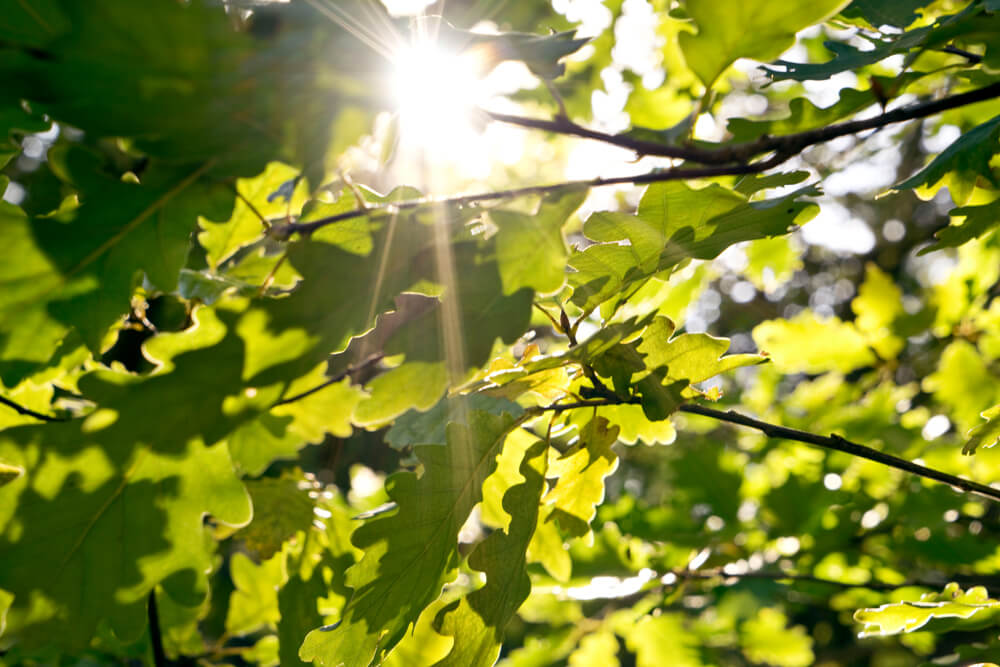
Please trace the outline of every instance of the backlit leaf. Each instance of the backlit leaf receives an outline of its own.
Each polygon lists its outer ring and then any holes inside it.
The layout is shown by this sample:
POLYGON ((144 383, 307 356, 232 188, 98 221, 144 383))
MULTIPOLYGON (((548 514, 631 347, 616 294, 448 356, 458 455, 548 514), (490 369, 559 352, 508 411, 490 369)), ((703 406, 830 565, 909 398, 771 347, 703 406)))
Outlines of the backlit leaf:
POLYGON ((989 598, 985 587, 975 587, 964 591, 955 583, 949 583, 942 592, 922 595, 919 601, 905 601, 887 604, 876 608, 860 609, 855 612, 854 619, 862 625, 861 636, 881 636, 925 630, 943 632, 953 629, 972 630, 1000 623, 1000 601, 989 598))
POLYGON ((493 532, 475 549, 469 559, 470 568, 486 573, 486 584, 437 614, 436 628, 441 634, 455 638, 455 644, 448 656, 436 664, 441 666, 452 665, 459 667, 491 667, 498 657, 504 629, 531 591, 531 583, 526 571, 526 550, 535 528, 544 481, 544 461, 547 454, 545 445, 540 441, 527 451, 519 470, 524 482, 508 489, 503 498, 503 508, 513 518, 506 530, 493 532))
POLYGON ((801 29, 830 17, 849 4, 849 0, 823 0, 819 2, 797 2, 781 5, 761 0, 742 2, 738 0, 713 1, 699 0, 688 2, 686 8, 699 27, 696 35, 685 33, 680 35, 680 44, 689 67, 695 72, 706 87, 711 87, 718 77, 737 59, 741 57, 764 61, 774 59, 794 43, 795 35, 801 29))
POLYGON ((852 323, 845 323, 836 318, 819 319, 810 311, 804 311, 792 319, 765 321, 753 329, 754 340, 761 351, 769 356, 777 368, 785 372, 799 372, 818 373, 833 370, 845 372, 874 363, 875 357, 869 348, 865 338, 852 323))
POLYGON ((424 467, 423 477, 410 472, 395 473, 387 482, 388 495, 398 505, 392 513, 376 516, 355 531, 352 542, 366 553, 361 561, 349 570, 347 582, 354 592, 338 626, 314 630, 306 638, 299 653, 303 660, 314 660, 326 665, 368 665, 374 660, 377 651, 395 645, 423 608, 437 596, 448 572, 456 564, 458 531, 481 496, 483 482, 492 471, 506 435, 519 422, 509 415, 498 416, 476 410, 469 410, 465 422, 452 422, 447 429, 447 445, 419 445, 414 450, 424 467))

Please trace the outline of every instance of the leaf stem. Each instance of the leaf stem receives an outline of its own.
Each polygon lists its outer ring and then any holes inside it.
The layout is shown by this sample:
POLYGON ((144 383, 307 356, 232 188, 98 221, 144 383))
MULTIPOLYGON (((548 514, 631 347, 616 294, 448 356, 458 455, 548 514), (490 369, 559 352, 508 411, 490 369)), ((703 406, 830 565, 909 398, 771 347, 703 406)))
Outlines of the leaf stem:
POLYGON ((0 403, 9 407, 21 415, 29 416, 42 421, 49 422, 59 422, 68 421, 68 418, 48 415, 34 411, 21 405, 6 397, 0 396, 0 403))
POLYGON ((155 667, 166 667, 171 664, 166 655, 164 650, 157 606, 155 588, 150 591, 147 608, 153 657, 153 663, 155 667))
POLYGON ((318 385, 293 396, 282 399, 274 403, 273 407, 290 403, 303 399, 331 385, 339 382, 351 374, 366 368, 381 361, 384 357, 384 353, 377 353, 371 355, 356 365, 352 365, 318 385))

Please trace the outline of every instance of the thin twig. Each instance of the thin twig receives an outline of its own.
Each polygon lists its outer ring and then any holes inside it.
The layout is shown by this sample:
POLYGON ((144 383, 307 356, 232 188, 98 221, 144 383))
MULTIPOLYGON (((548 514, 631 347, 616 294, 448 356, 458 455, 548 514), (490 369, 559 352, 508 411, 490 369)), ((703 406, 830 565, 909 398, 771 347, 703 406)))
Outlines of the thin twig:
POLYGON ((1000 490, 956 476, 952 475, 849 441, 838 435, 823 436, 808 432, 776 425, 749 417, 733 411, 722 411, 695 404, 683 404, 678 410, 744 426, 758 430, 770 437, 796 441, 842 452, 866 459, 929 479, 944 483, 961 490, 1000 502, 1000 490))
POLYGON ((938 50, 939 51, 963 57, 972 65, 978 64, 982 62, 983 56, 949 45, 947 45, 938 50))
POLYGON ((664 573, 661 577, 672 574, 680 581, 686 579, 700 579, 704 580, 717 579, 740 579, 767 580, 779 582, 786 581, 807 582, 849 588, 865 588, 878 591, 893 591, 906 586, 921 586, 930 588, 941 587, 944 583, 932 585, 922 582, 905 582, 898 584, 892 584, 875 580, 864 583, 853 583, 827 579, 811 575, 763 571, 750 571, 742 573, 725 572, 723 567, 706 570, 672 570, 664 573))
POLYGON ((601 398, 603 399, 585 400, 567 403, 556 403, 546 406, 528 409, 538 413, 549 412, 560 413, 566 411, 576 409, 635 404, 635 401, 631 401, 613 398, 601 398))
POLYGON ((380 361, 385 357, 384 353, 376 353, 368 357, 357 365, 352 365, 320 384, 298 394, 277 401, 272 407, 278 406, 298 401, 307 397, 331 385, 339 382, 351 374, 364 369, 380 361))
MULTIPOLYGON (((922 477, 940 482, 961 490, 1000 502, 1000 490, 928 467, 849 441, 838 435, 823 436, 758 420, 733 411, 723 411, 696 404, 687 403, 680 406, 678 411, 702 416, 759 430, 770 437, 796 441, 842 452, 872 461, 922 477)), ((534 413, 551 412, 559 413, 568 410, 616 405, 635 404, 634 398, 620 400, 609 397, 600 399, 556 404, 531 409, 534 413)))
POLYGON ((155 588, 149 593, 147 610, 153 657, 153 663, 155 667, 167 667, 170 663, 164 650, 155 593, 155 588))
POLYGON ((25 407, 7 398, 0 396, 0 403, 9 407, 22 415, 29 416, 42 421, 51 422, 59 422, 68 421, 68 418, 43 414, 25 407))

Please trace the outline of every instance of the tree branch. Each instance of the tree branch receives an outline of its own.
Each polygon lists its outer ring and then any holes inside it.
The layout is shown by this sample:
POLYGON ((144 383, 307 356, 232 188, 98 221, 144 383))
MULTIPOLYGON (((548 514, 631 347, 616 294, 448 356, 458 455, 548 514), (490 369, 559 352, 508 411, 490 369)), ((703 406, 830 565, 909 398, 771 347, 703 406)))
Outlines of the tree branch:
POLYGON ((373 219, 386 219, 397 215, 402 211, 435 206, 464 206, 531 195, 541 195, 556 191, 572 191, 612 185, 629 184, 638 185, 677 180, 685 180, 730 175, 745 175, 765 171, 789 159, 791 155, 777 153, 766 160, 750 164, 689 168, 677 168, 656 170, 644 174, 580 180, 447 197, 427 197, 402 201, 380 206, 369 205, 367 209, 357 209, 304 223, 296 222, 272 225, 271 236, 282 240, 295 233, 307 234, 328 225, 355 218, 367 216, 373 219))
POLYGON ((68 418, 48 415, 34 411, 19 404, 7 398, 0 396, 0 403, 9 407, 21 415, 29 416, 42 421, 51 422, 59 422, 68 421, 68 418))
MULTIPOLYGON (((838 451, 869 460, 922 477, 943 483, 963 491, 1000 502, 1000 489, 995 488, 946 473, 849 441, 838 435, 823 436, 758 420, 733 411, 723 411, 696 404, 687 403, 680 406, 678 411, 702 416, 759 430, 769 437, 796 441, 838 451)), ((553 404, 532 409, 535 413, 550 412, 560 413, 568 410, 627 404, 634 404, 636 400, 618 400, 611 398, 553 404)))
POLYGON ((759 430, 769 437, 796 441, 842 452, 866 459, 919 476, 947 484, 958 489, 1000 502, 1000 490, 975 482, 914 463, 847 440, 838 435, 822 436, 808 432, 776 425, 751 418, 734 411, 722 411, 695 404, 683 404, 678 411, 694 414, 759 430))
POLYGON ((493 112, 483 112, 493 120, 523 127, 595 140, 632 150, 642 155, 673 158, 706 165, 745 163, 755 157, 774 151, 790 156, 799 153, 807 147, 841 137, 904 121, 922 118, 948 110, 1000 97, 1000 82, 979 89, 933 101, 912 104, 868 119, 839 123, 812 130, 781 136, 764 135, 754 141, 715 148, 705 148, 694 146, 678 146, 621 135, 614 135, 586 128, 564 118, 549 120, 529 118, 493 112))
POLYGON ((402 211, 435 206, 464 206, 531 195, 540 195, 560 190, 584 190, 596 187, 625 184, 641 185, 659 182, 759 173, 780 165, 809 146, 903 121, 926 117, 943 111, 1000 97, 1000 82, 976 90, 933 101, 913 104, 869 119, 841 123, 799 133, 775 137, 765 135, 754 141, 716 148, 680 147, 589 130, 566 119, 549 120, 525 118, 492 112, 486 112, 492 119, 526 127, 597 140, 634 150, 645 155, 675 158, 710 166, 663 169, 636 175, 581 180, 446 197, 427 197, 357 209, 304 223, 272 221, 271 237, 283 240, 296 233, 307 234, 328 225, 363 216, 379 219, 391 218, 402 211), (750 160, 771 152, 771 157, 756 163, 750 160))

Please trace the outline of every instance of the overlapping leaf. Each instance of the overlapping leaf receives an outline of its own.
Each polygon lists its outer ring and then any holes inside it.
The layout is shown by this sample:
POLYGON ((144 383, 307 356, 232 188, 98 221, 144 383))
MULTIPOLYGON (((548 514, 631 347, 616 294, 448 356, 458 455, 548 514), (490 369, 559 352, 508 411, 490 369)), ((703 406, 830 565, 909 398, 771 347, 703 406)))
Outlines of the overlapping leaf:
POLYGON ((548 476, 558 479, 545 495, 544 502, 553 505, 555 512, 551 518, 555 518, 570 535, 577 537, 585 536, 590 530, 590 524, 596 515, 596 509, 605 498, 605 478, 614 472, 618 464, 618 457, 611 448, 617 440, 618 427, 610 424, 605 418, 597 417, 592 420, 581 430, 578 442, 568 451, 550 463, 548 476))
POLYGON ((437 597, 449 571, 456 564, 458 532, 474 506, 481 500, 483 482, 495 468, 497 456, 508 433, 519 421, 507 414, 499 416, 478 410, 468 410, 463 420, 448 424, 446 444, 416 446, 415 452, 425 468, 422 477, 410 472, 395 473, 387 482, 388 493, 397 506, 389 514, 380 514, 355 531, 352 542, 365 552, 361 561, 349 570, 347 582, 354 592, 337 626, 314 630, 305 639, 299 655, 305 660, 314 660, 326 665, 369 665, 379 652, 392 648, 427 604, 437 597))
POLYGON ((162 335, 147 343, 147 354, 161 362, 161 370, 146 378, 115 371, 94 371, 79 380, 80 393, 100 407, 86 418, 61 423, 16 427, 0 432, 0 458, 24 468, 25 475, 0 490, 0 521, 6 566, 0 574, 0 586, 17 595, 10 617, 12 632, 27 645, 56 642, 78 650, 88 644, 100 619, 108 619, 121 638, 135 638, 143 631, 145 595, 160 581, 194 605, 204 588, 203 575, 211 566, 204 515, 211 514, 219 521, 239 526, 250 519, 249 497, 235 475, 226 445, 212 444, 275 399, 275 391, 261 391, 254 399, 241 392, 242 348, 238 338, 210 311, 204 308, 196 313, 197 325, 182 333, 162 335), (108 553, 107 544, 121 545, 108 553))
POLYGON ((526 571, 526 551, 535 529, 544 482, 544 462, 547 455, 545 444, 539 440, 526 453, 518 470, 524 482, 508 489, 503 497, 503 508, 513 518, 505 531, 494 531, 475 549, 469 559, 470 568, 486 573, 486 584, 454 604, 444 608, 437 615, 436 628, 441 634, 455 638, 454 646, 446 658, 434 664, 440 667, 490 667, 497 659, 505 628, 531 591, 531 582, 526 571))
POLYGON ((971 206, 954 209, 948 214, 953 218, 958 217, 965 217, 959 226, 953 223, 935 233, 935 238, 937 242, 920 250, 919 255, 945 248, 958 247, 974 239, 981 237, 1000 226, 1000 199, 989 204, 978 206, 971 206))
POLYGON ((689 67, 695 72, 706 87, 711 87, 718 77, 737 59, 742 57, 765 61, 775 58, 794 43, 795 35, 801 29, 830 17, 849 4, 849 0, 827 0, 789 5, 780 5, 764 0, 743 1, 737 0, 699 0, 687 2, 686 8, 699 27, 696 35, 686 33, 680 34, 680 44, 689 67))
POLYGON ((894 186, 895 190, 918 188, 932 188, 943 180, 947 186, 954 202, 961 205, 967 202, 977 182, 983 178, 987 184, 997 186, 997 181, 990 167, 990 161, 1000 148, 1000 115, 965 133, 938 155, 924 168, 906 180, 894 186))
POLYGON ((795 201, 801 196, 818 194, 814 187, 806 187, 783 197, 750 203, 744 196, 715 184, 696 190, 679 181, 650 186, 643 197, 636 216, 616 213, 598 213, 589 218, 584 228, 586 235, 598 243, 570 256, 570 264, 576 271, 570 278, 574 287, 573 302, 586 310, 614 297, 626 298, 632 289, 656 273, 673 268, 688 258, 713 259, 728 247, 738 242, 786 234, 794 225, 803 223, 815 213, 816 207, 811 202, 795 201))
POLYGON ((1000 405, 996 405, 982 412, 982 416, 987 423, 981 423, 969 430, 968 439, 963 448, 963 454, 973 454, 980 448, 987 448, 995 446, 1000 440, 1000 405))
POLYGON ((536 212, 532 214, 499 210, 490 213, 490 218, 497 226, 497 257, 505 294, 510 294, 522 288, 530 288, 539 293, 546 294, 554 292, 561 287, 565 279, 565 268, 567 252, 561 229, 571 214, 582 204, 585 192, 570 192, 543 200, 536 212))

